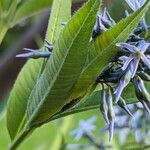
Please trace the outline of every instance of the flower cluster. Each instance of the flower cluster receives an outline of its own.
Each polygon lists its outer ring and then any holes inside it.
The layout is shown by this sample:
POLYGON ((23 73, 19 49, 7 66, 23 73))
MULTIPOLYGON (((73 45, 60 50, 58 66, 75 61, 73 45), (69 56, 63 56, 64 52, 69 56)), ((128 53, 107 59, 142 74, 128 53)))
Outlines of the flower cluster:
POLYGON ((93 133, 94 130, 96 130, 96 117, 94 116, 86 120, 80 120, 78 128, 77 128, 70 133, 70 135, 74 137, 77 141, 81 139, 81 138, 85 138, 87 141, 87 143, 75 144, 66 144, 66 148, 69 149, 92 149, 92 148, 104 150, 105 149, 112 149, 112 146, 111 145, 107 145, 103 142, 105 141, 97 141, 96 137, 93 133))
POLYGON ((132 133, 134 136, 137 143, 145 144, 149 145, 150 143, 150 133, 149 129, 150 117, 145 111, 141 103, 136 103, 138 104, 133 104, 129 105, 129 106, 133 113, 133 117, 132 118, 127 116, 122 110, 116 107, 115 106, 116 117, 114 133, 119 136, 120 143, 121 145, 125 144, 128 136, 131 132, 129 131, 133 131, 132 133))
MULTIPOLYGON (((120 146, 126 146, 129 141, 126 139, 130 136, 131 139, 134 138, 136 143, 139 143, 143 145, 149 145, 150 143, 150 125, 149 127, 150 120, 150 116, 146 113, 144 108, 140 102, 137 102, 139 103, 127 105, 133 113, 132 115, 133 117, 128 116, 124 110, 120 107, 116 106, 114 106, 114 111, 116 115, 115 123, 114 128, 114 132, 116 136, 119 140, 120 146)), ((97 140, 97 136, 99 136, 99 134, 104 135, 101 133, 105 133, 108 129, 109 131, 109 127, 106 123, 106 125, 104 128, 100 128, 100 129, 96 127, 97 122, 95 116, 91 117, 86 120, 80 120, 77 128, 70 132, 70 135, 74 137, 74 139, 80 142, 79 143, 69 144, 71 143, 66 143, 66 148, 70 150, 73 149, 93 149, 91 148, 100 149, 114 149, 114 147, 113 143, 112 143, 108 145, 106 143, 108 142, 101 140, 97 140), (86 142, 82 143, 80 140, 82 139, 86 139, 86 142), (92 132, 96 130, 96 134, 92 132)), ((127 148, 128 150, 128 145, 127 148)))
MULTIPOLYGON (((103 87, 101 99, 100 109, 109 127, 110 139, 111 141, 113 133, 114 129, 113 129, 115 121, 115 115, 113 107, 113 100, 131 116, 132 116, 132 114, 127 106, 125 101, 122 96, 122 93, 125 87, 130 83, 134 85, 136 97, 142 104, 145 109, 150 113, 150 95, 148 91, 145 86, 144 81, 150 81, 150 44, 148 40, 147 42, 141 35, 150 28, 149 27, 146 23, 145 18, 143 18, 143 19, 134 31, 128 38, 126 42, 118 43, 115 45, 120 48, 121 52, 122 52, 120 57, 120 54, 114 61, 109 63, 108 65, 104 70, 98 77, 96 82, 102 84, 103 87)), ((145 1, 146 0, 126 0, 127 3, 133 11, 135 11, 144 5, 145 1)), ((106 29, 104 30, 103 25, 104 27, 107 21, 108 24, 112 20, 109 14, 109 17, 105 15, 101 15, 99 19, 101 24, 103 24, 98 27, 101 29, 95 31, 101 31, 101 30, 105 31, 106 29), (100 20, 105 20, 105 22, 103 22, 100 20)), ((130 15, 129 14, 126 10, 126 16, 130 15)), ((113 24, 110 24, 112 25, 107 27, 111 28, 113 24)))

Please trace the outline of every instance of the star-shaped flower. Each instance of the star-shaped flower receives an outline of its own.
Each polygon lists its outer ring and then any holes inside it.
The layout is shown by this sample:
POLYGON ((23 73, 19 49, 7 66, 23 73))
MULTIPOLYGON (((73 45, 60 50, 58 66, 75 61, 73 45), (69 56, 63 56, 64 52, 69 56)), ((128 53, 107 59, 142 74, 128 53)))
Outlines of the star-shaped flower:
POLYGON ((121 78, 117 86, 114 91, 115 97, 115 102, 118 102, 120 98, 122 92, 124 88, 128 85, 130 81, 135 75, 137 71, 140 61, 141 59, 144 64, 144 65, 150 69, 150 61, 145 54, 146 51, 150 45, 150 43, 148 43, 143 40, 141 40, 138 45, 138 46, 133 45, 126 43, 117 43, 116 45, 121 48, 123 48, 121 49, 129 54, 129 57, 122 57, 124 64, 122 68, 123 72, 124 70, 124 74, 121 78))
POLYGON ((132 73, 132 78, 134 77, 137 71, 139 64, 140 60, 142 60, 145 65, 150 69, 150 61, 146 55, 144 54, 150 45, 150 43, 146 42, 143 40, 141 40, 138 45, 138 46, 133 45, 126 43, 119 43, 115 44, 119 47, 123 49, 122 50, 129 53, 129 57, 126 57, 125 63, 124 64, 122 68, 123 71, 127 69, 129 66, 132 73))
POLYGON ((94 115, 93 117, 88 119, 89 120, 81 120, 79 123, 79 127, 71 132, 71 135, 75 137, 76 140, 80 140, 80 138, 84 136, 84 134, 88 133, 92 134, 90 133, 96 129, 96 126, 94 124, 96 120, 96 118, 94 115))

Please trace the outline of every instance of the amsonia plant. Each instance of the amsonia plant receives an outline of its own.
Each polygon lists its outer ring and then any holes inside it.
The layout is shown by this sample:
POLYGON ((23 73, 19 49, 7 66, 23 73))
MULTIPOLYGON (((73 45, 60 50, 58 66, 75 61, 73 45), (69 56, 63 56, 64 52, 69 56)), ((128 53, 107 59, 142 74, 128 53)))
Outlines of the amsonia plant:
POLYGON ((28 61, 21 71, 14 85, 9 98, 7 110, 7 126, 12 142, 10 149, 14 149, 30 134, 38 127, 52 120, 74 113, 91 109, 100 108, 101 111, 109 127, 110 140, 112 139, 115 119, 113 104, 117 104, 132 116, 132 114, 128 108, 127 103, 137 102, 137 98, 141 102, 147 111, 150 112, 150 105, 149 84, 150 78, 149 74, 150 68, 149 27, 146 23, 145 14, 150 4, 150 1, 126 0, 126 1, 134 12, 130 14, 126 11, 126 17, 117 23, 113 20, 106 8, 100 10, 100 0, 88 0, 71 18, 71 0, 53 0, 52 11, 45 39, 45 45, 39 50, 35 50, 27 48, 23 49, 28 53, 19 54, 15 57, 35 58, 28 61))

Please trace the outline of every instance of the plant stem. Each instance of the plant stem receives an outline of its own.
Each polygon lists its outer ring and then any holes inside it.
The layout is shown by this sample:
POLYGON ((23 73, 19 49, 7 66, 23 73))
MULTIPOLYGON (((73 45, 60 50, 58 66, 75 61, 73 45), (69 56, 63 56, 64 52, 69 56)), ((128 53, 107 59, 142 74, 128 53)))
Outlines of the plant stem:
POLYGON ((22 132, 19 132, 21 133, 17 136, 8 149, 11 150, 15 150, 27 136, 35 129, 33 128, 29 128, 31 129, 24 128, 26 129, 22 130, 22 132))

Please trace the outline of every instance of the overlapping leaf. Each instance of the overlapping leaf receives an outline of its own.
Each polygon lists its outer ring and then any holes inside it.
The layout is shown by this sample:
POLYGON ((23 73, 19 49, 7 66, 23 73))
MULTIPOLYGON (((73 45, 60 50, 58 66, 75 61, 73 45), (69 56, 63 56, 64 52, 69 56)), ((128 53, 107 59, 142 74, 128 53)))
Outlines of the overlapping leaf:
MULTIPOLYGON (((93 92, 90 96, 86 97, 85 97, 77 104, 69 109, 66 109, 64 112, 63 110, 57 113, 51 118, 49 119, 52 120, 57 119, 68 115, 81 112, 95 109, 99 109, 101 99, 101 95, 102 89, 101 91, 101 87, 100 84, 98 89, 93 92)), ((134 87, 131 82, 131 84, 128 85, 124 90, 122 94, 122 96, 126 101, 129 105, 130 104, 134 103, 139 102, 136 96, 134 87)), ((145 82, 145 85, 149 92, 150 92, 150 84, 149 82, 145 82)))
POLYGON ((145 5, 130 16, 124 19, 117 24, 113 27, 101 35, 91 42, 90 51, 89 61, 87 64, 87 65, 82 72, 80 77, 77 83, 75 86, 71 96, 70 95, 70 99, 75 99, 83 95, 86 91, 95 81, 98 76, 102 71, 107 64, 115 57, 118 52, 118 51, 115 45, 117 42, 121 42, 126 40, 130 33, 134 30, 145 14, 150 4, 150 1, 147 1, 145 5))
MULTIPOLYGON (((7 128, 8 128, 11 139, 13 139, 23 126, 25 119, 25 113, 27 105, 27 101, 31 92, 37 81, 40 75, 41 70, 44 65, 45 61, 43 59, 39 59, 37 60, 29 60, 23 68, 20 73, 15 83, 12 91, 11 92, 9 99, 7 111, 7 128)), ((71 15, 71 4, 70 0, 59 0, 58 4, 58 0, 55 0, 53 6, 50 22, 48 26, 49 30, 47 32, 46 39, 51 43, 55 42, 54 41, 58 36, 62 28, 61 22, 67 22, 71 15), (57 32, 57 34, 54 33, 57 32)))
POLYGON ((78 78, 82 70, 86 60, 88 51, 87 49, 93 27, 95 22, 96 16, 99 6, 99 0, 88 0, 90 1, 76 13, 69 22, 64 29, 62 33, 54 46, 55 47, 51 57, 45 67, 45 69, 39 80, 37 84, 33 90, 29 98, 27 111, 28 117, 27 123, 27 127, 37 126, 43 122, 47 120, 54 114, 62 108, 68 101, 68 96, 74 84, 78 78))

